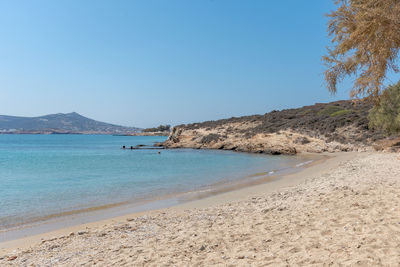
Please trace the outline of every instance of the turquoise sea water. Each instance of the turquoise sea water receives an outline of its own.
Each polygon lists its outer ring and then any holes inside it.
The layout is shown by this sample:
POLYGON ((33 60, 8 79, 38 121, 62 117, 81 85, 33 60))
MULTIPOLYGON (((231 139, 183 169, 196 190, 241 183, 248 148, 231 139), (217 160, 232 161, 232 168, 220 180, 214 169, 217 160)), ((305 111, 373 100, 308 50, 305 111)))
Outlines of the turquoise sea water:
POLYGON ((158 198, 164 195, 207 189, 214 184, 235 181, 254 173, 283 169, 301 163, 302 159, 295 157, 258 155, 225 151, 183 149, 165 150, 123 150, 121 145, 132 146, 142 144, 150 145, 159 141, 163 141, 165 137, 142 137, 91 135, 0 135, 0 230, 14 225, 28 222, 53 215, 116 203, 141 201, 139 200, 158 198))

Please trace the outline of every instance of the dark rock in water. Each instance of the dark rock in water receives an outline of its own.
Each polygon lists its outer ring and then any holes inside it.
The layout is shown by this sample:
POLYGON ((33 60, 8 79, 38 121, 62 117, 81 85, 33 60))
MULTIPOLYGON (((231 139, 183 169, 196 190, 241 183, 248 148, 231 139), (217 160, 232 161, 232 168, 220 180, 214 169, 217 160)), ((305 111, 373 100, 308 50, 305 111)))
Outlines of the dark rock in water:
POLYGON ((152 145, 155 147, 163 147, 163 145, 164 147, 163 142, 157 142, 152 145))
POLYGON ((141 145, 137 145, 135 146, 130 146, 130 149, 133 150, 138 150, 142 149, 140 150, 153 149, 165 149, 165 147, 161 146, 155 146, 141 145))

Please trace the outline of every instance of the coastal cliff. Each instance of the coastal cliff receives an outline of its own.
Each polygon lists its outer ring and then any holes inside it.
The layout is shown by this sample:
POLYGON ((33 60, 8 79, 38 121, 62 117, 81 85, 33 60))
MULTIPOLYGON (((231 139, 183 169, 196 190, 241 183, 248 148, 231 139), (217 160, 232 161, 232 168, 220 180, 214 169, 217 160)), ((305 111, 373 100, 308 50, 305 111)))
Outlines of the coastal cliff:
POLYGON ((257 115, 234 118, 175 126, 166 142, 158 144, 170 148, 224 149, 245 152, 276 154, 294 154, 304 152, 318 153, 323 152, 358 151, 370 150, 376 143, 385 139, 383 134, 368 127, 368 113, 372 105, 366 102, 339 101, 330 103, 320 103, 310 106, 306 106, 301 108, 270 112, 263 115, 257 115))

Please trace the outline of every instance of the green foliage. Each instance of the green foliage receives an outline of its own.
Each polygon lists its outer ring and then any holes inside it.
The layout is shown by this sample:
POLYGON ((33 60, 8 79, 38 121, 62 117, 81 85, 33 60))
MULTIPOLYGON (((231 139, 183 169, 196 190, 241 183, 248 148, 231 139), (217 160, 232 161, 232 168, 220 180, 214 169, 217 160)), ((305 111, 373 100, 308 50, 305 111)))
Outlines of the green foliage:
POLYGON ((349 114, 353 112, 352 110, 344 109, 342 110, 340 110, 335 112, 329 115, 332 117, 335 117, 349 114))
POLYGON ((374 107, 370 111, 368 118, 369 118, 369 127, 382 130, 388 135, 392 135, 400 133, 400 81, 397 84, 389 87, 381 94, 379 103, 374 107))
POLYGON ((149 128, 143 129, 143 132, 163 132, 170 131, 171 126, 169 125, 160 125, 160 126, 153 128, 149 128))
POLYGON ((330 116, 335 113, 340 111, 344 110, 344 108, 339 106, 328 106, 318 112, 318 115, 321 115, 330 116))

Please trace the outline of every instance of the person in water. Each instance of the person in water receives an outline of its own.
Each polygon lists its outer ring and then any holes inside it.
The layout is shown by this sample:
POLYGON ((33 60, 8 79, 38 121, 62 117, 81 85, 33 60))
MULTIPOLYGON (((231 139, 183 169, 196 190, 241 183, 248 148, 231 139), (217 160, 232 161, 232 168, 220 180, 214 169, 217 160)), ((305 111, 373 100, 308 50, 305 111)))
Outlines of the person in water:
POLYGON ((122 149, 126 149, 126 148, 125 144, 123 147, 122 145, 122 149))

